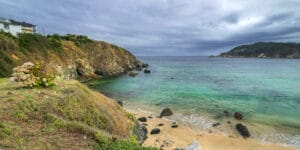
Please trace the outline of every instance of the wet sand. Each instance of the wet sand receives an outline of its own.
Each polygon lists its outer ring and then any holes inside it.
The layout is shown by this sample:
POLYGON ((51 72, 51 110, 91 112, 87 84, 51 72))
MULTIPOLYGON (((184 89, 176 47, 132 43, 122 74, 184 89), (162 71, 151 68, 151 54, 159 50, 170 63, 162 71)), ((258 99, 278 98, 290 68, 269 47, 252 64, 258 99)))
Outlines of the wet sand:
POLYGON ((268 144, 262 143, 251 138, 245 139, 237 134, 227 135, 220 133, 216 131, 204 131, 200 129, 182 124, 179 122, 177 128, 172 128, 173 121, 166 119, 169 117, 159 118, 151 113, 140 110, 126 109, 130 112, 134 114, 136 118, 143 117, 147 117, 147 122, 146 121, 148 132, 148 139, 144 142, 143 146, 151 146, 160 148, 166 150, 172 150, 176 148, 185 148, 195 141, 199 142, 201 146, 201 150, 221 150, 219 149, 226 150, 291 150, 295 148, 280 146, 282 145, 268 144), (151 135, 150 133, 153 128, 160 128, 160 134, 151 135), (157 125, 161 123, 165 125, 159 126, 157 125), (150 115, 153 118, 148 118, 150 115))

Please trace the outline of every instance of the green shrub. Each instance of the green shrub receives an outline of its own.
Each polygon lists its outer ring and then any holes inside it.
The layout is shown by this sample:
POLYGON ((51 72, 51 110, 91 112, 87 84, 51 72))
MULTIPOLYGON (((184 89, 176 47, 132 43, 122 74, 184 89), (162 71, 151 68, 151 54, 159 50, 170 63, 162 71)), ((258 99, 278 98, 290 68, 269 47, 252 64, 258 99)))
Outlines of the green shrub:
POLYGON ((55 80, 55 75, 47 72, 45 69, 46 68, 39 63, 35 63, 27 62, 28 63, 24 63, 22 66, 18 66, 13 69, 13 75, 12 80, 16 81, 16 82, 20 83, 19 86, 24 87, 31 87, 29 88, 36 87, 47 87, 55 85, 54 78, 55 80))

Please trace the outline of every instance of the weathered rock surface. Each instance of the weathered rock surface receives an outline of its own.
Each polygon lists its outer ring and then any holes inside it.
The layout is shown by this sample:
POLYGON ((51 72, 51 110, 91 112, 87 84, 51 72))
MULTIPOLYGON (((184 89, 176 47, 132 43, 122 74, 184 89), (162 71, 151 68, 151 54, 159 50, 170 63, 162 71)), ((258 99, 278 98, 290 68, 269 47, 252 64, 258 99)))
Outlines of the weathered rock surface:
POLYGON ((173 113, 171 109, 167 107, 168 108, 163 109, 162 112, 161 112, 159 117, 162 118, 164 116, 169 116, 173 115, 173 113))
POLYGON ((136 135, 139 142, 139 144, 143 144, 146 139, 148 138, 147 135, 148 131, 146 127, 145 126, 138 123, 136 123, 134 131, 135 136, 136 135))

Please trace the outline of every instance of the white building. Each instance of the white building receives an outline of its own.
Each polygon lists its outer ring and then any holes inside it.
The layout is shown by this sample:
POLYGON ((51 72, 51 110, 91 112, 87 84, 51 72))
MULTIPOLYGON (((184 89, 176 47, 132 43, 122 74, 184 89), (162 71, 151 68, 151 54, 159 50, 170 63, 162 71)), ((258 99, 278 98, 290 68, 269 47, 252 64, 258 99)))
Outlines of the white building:
POLYGON ((15 36, 19 33, 36 33, 37 31, 37 27, 35 25, 28 23, 24 22, 20 22, 10 19, 0 18, 0 30, 3 30, 5 32, 9 32, 13 35, 15 36))

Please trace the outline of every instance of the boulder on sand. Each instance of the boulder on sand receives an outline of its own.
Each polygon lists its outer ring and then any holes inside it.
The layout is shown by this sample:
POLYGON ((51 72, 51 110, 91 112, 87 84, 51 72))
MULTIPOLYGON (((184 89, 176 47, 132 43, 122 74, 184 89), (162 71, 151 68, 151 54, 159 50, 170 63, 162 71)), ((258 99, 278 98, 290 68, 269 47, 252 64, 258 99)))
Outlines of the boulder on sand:
POLYGON ((250 136, 250 135, 249 131, 246 126, 243 125, 239 123, 237 125, 236 123, 236 128, 237 130, 240 134, 241 135, 245 138, 251 137, 250 136))
POLYGON ((159 128, 155 128, 151 130, 150 134, 156 134, 160 133, 160 129, 159 128))
POLYGON ((243 120, 243 115, 241 113, 237 112, 235 112, 234 115, 235 119, 241 120, 242 118, 243 120))
POLYGON ((141 122, 147 122, 147 118, 145 117, 141 117, 137 119, 141 122))
POLYGON ((169 116, 173 115, 173 113, 171 109, 167 107, 168 108, 163 109, 162 112, 161 112, 159 117, 162 118, 164 116, 169 116))

